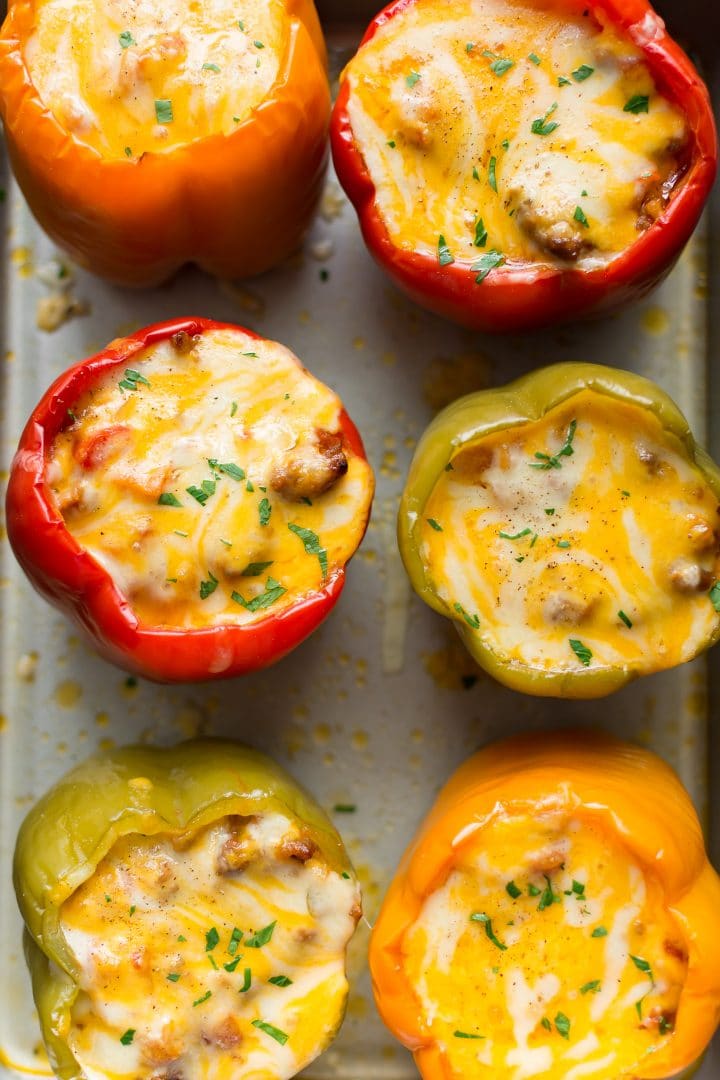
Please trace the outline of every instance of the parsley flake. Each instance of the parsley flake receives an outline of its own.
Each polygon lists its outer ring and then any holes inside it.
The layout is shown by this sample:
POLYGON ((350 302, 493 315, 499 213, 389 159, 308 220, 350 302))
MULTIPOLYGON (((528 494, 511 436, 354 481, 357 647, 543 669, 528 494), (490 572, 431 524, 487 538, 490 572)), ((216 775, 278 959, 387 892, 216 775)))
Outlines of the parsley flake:
POLYGON ((475 234, 474 245, 477 247, 485 247, 487 242, 488 236, 487 229, 486 229, 482 218, 478 218, 475 224, 475 234))
POLYGON ((438 239, 438 261, 440 266, 443 267, 456 262, 446 242, 444 235, 441 234, 438 239))
POLYGON ((515 534, 509 534, 501 531, 498 535, 501 538, 513 541, 517 540, 521 538, 530 534, 532 529, 526 528, 521 531, 515 534))
POLYGON ((177 983, 181 977, 181 973, 174 972, 170 973, 166 976, 167 980, 172 982, 177 983))
POLYGON ((521 896, 522 892, 512 880, 507 883, 505 887, 507 892, 511 898, 515 899, 521 896))
POLYGON ((496 75, 500 77, 502 76, 513 67, 515 62, 511 59, 507 58, 497 58, 490 66, 490 70, 496 75))
POLYGON ((545 889, 542 892, 541 898, 538 907, 538 911, 543 911, 554 903, 556 902, 560 902, 561 899, 553 890, 551 881, 548 875, 543 875, 546 883, 545 889))
POLYGON ((571 80, 564 76, 559 76, 557 84, 559 88, 565 86, 572 85, 571 80))
POLYGON ((288 529, 300 538, 307 554, 313 556, 317 556, 320 565, 323 581, 327 580, 328 568, 328 563, 327 550, 321 545, 319 536, 311 530, 302 527, 294 523, 288 523, 288 529))
POLYGON ((640 957, 631 954, 630 958, 637 969, 643 973, 648 975, 652 983, 654 984, 654 979, 650 963, 646 960, 640 957))
POLYGON ((136 44, 135 39, 130 31, 126 30, 119 34, 119 42, 122 49, 126 49, 132 45, 136 44))
POLYGON ((205 947, 207 952, 211 951, 216 947, 219 942, 219 934, 216 928, 212 927, 206 934, 206 945, 205 947))
POLYGON ((638 94, 630 98, 623 107, 623 111, 635 114, 645 113, 649 113, 649 96, 638 94))
POLYGON ((567 1016, 560 1011, 555 1018, 555 1026, 558 1033, 564 1039, 569 1040, 571 1022, 567 1016))
POLYGON ((156 119, 159 124, 167 124, 174 121, 172 101, 169 99, 155 99, 155 109, 156 119))
POLYGON ((258 505, 258 509, 260 525, 264 527, 269 523, 272 511, 272 506, 267 498, 263 498, 258 505))
POLYGON ((499 940, 493 930, 491 918, 487 915, 483 913, 473 913, 470 917, 470 921, 484 923, 486 935, 491 942, 498 948, 503 951, 507 951, 507 946, 499 940))
POLYGON ((534 53, 530 53, 527 58, 530 61, 538 67, 541 63, 541 59, 534 53))
POLYGON ((593 74, 595 69, 587 65, 583 64, 571 73, 573 78, 577 82, 582 82, 588 79, 593 74))
POLYGON ((456 1030, 453 1034, 453 1038, 476 1040, 482 1040, 486 1038, 485 1036, 481 1035, 464 1032, 460 1030, 456 1030))
POLYGON ((234 956, 237 951, 239 944, 243 937, 243 931, 235 927, 232 932, 230 942, 227 951, 230 955, 234 956))
POLYGON ((162 492, 158 499, 158 504, 161 505, 175 507, 180 507, 183 505, 174 494, 169 492, 162 492))
POLYGON ((628 629, 632 628, 633 624, 631 620, 624 611, 620 610, 619 609, 618 614, 619 619, 625 624, 628 629))
POLYGON ((264 592, 250 600, 246 600, 236 591, 231 592, 231 599, 250 612, 254 612, 268 608, 286 593, 288 590, 272 577, 268 577, 264 592))
POLYGON ((244 978, 243 985, 239 989, 239 993, 246 993, 250 989, 252 981, 252 973, 250 968, 244 968, 244 978))
POLYGON ((471 270, 477 273, 476 280, 476 284, 481 284, 492 270, 502 265, 505 261, 505 256, 501 253, 495 250, 490 250, 471 265, 471 270))
POLYGON ((120 1038, 121 1044, 127 1046, 132 1044, 136 1031, 136 1029, 128 1029, 120 1038))
POLYGON ((284 975, 279 975, 268 978, 268 982, 271 984, 280 987, 287 987, 293 984, 293 980, 284 975))
POLYGON ((488 169, 488 182, 493 191, 498 192, 497 184, 496 169, 497 159, 493 155, 490 159, 488 169))
POLYGON ((578 205, 575 209, 573 217, 575 221, 576 221, 584 227, 589 229, 589 222, 582 208, 578 205))
POLYGON ((233 463, 221 463, 214 459, 208 459, 208 463, 210 468, 226 475, 237 481, 243 481, 246 477, 245 471, 237 465, 233 463))
POLYGON ((559 126, 558 122, 553 121, 549 121, 549 117, 555 112, 558 107, 558 102, 552 104, 543 117, 538 118, 533 121, 531 125, 531 133, 546 137, 556 130, 559 126))
POLYGON ((199 593, 201 600, 207 599, 217 589, 218 583, 218 579, 213 575, 212 571, 208 571, 209 576, 209 580, 205 581, 201 580, 199 589, 199 593))
POLYGON ((240 574, 241 577, 256 577, 262 575, 269 567, 273 565, 273 561, 259 562, 250 562, 240 574))
POLYGON ((569 641, 569 645, 582 665, 589 668, 593 655, 591 649, 583 644, 579 639, 571 639, 569 641))
POLYGON ((406 84, 409 88, 413 88, 421 78, 421 75, 415 71, 411 71, 409 75, 406 78, 406 84))
POLYGON ((588 993, 599 993, 601 990, 601 980, 593 980, 583 985, 580 989, 580 994, 585 995, 588 993))
POLYGON ((601 938, 606 937, 608 933, 607 929, 603 926, 598 926, 592 931, 591 936, 593 938, 601 938))
POLYGON ((211 71, 215 73, 220 73, 221 69, 217 64, 207 62, 202 64, 202 70, 207 70, 211 71))
POLYGON ((548 1031, 552 1031, 552 1026, 550 1022, 547 1018, 543 1018, 541 1021, 541 1025, 548 1031))
POLYGON ((710 600, 716 612, 720 613, 720 581, 715 582, 710 590, 709 595, 710 600))
POLYGON ((454 610, 461 616, 471 629, 477 630, 480 626, 479 616, 476 614, 470 615, 462 605, 458 601, 454 605, 454 610))
POLYGON ((562 457, 572 456, 574 452, 573 443, 577 426, 577 422, 574 418, 570 423, 567 432, 565 442, 556 455, 551 455, 541 452, 536 452, 534 455, 538 463, 531 463, 530 467, 542 470, 557 469, 561 468, 562 464, 559 459, 562 457))
POLYGON ((212 991, 208 990, 203 996, 193 1002, 193 1007, 196 1007, 202 1004, 209 999, 212 995, 212 991))
POLYGON ((357 809, 356 804, 336 804, 333 809, 335 813, 355 813, 357 809))
POLYGON ((123 389, 134 391, 138 390, 138 383, 150 387, 150 382, 142 374, 135 370, 131 369, 126 369, 124 373, 124 378, 120 381, 119 386, 123 389))
POLYGON ((267 944, 271 939, 275 928, 277 924, 276 920, 264 928, 245 939, 245 948, 260 948, 267 944))
POLYGON ((233 960, 223 965, 225 971, 231 973, 235 971, 239 963, 241 958, 240 956, 236 956, 233 960))
POLYGON ((427 522, 434 531, 438 532, 442 532, 443 530, 442 526, 433 518, 427 518, 427 522))
POLYGON ((252 1025, 262 1031, 283 1046, 288 1042, 289 1036, 284 1032, 270 1024, 264 1021, 258 1020, 253 1020, 252 1025))

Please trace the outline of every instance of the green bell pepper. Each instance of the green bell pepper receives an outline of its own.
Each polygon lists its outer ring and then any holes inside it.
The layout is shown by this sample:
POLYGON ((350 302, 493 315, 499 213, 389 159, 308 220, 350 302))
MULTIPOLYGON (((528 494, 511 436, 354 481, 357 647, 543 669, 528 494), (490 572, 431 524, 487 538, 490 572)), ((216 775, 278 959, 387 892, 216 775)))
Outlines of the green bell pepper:
MULTIPOLYGON (((34 806, 19 829, 14 858, 14 886, 25 925, 25 951, 44 1040, 52 1067, 61 1080, 77 1080, 83 1074, 68 1045, 72 1009, 79 991, 80 970, 62 934, 61 906, 91 876, 117 840, 131 833, 146 837, 162 834, 172 837, 190 834, 227 816, 251 817, 275 812, 300 825, 330 870, 357 881, 341 839, 320 806, 266 754, 222 739, 198 739, 168 749, 132 745, 88 758, 61 778, 34 806)), ((327 1033, 326 1044, 333 1038, 336 1028, 327 1033)), ((339 1022, 345 1009, 341 1002, 339 1022)))
MULTIPOLYGON (((701 475, 715 500, 720 500, 720 470, 694 439, 687 422, 673 400, 658 386, 640 375, 603 366, 581 363, 561 363, 533 372, 503 387, 476 392, 455 401, 438 414, 423 433, 414 454, 399 510, 398 537, 402 559, 415 591, 431 607, 452 620, 469 651, 478 664, 502 684, 529 694, 573 698, 594 698, 613 692, 641 673, 637 664, 607 664, 579 661, 572 670, 551 670, 523 663, 498 648, 487 625, 446 596, 439 595, 437 582, 423 552, 423 533, 429 524, 442 533, 443 527, 427 517, 429 502, 443 473, 452 473, 453 457, 491 436, 540 421, 547 413, 585 391, 650 411, 679 454, 701 475)), ((551 459, 551 455, 538 453, 527 459, 532 468, 554 470, 568 464, 568 457, 551 459)), ((716 558, 707 601, 720 613, 720 565, 716 558)), ((720 618, 715 618, 702 648, 715 643, 720 637, 720 618)), ((535 559, 539 548, 524 555, 535 559)), ((525 561, 515 549, 516 562, 525 561)), ((443 542, 452 543, 452 532, 443 542)), ((570 443, 576 431, 572 425, 570 443)))

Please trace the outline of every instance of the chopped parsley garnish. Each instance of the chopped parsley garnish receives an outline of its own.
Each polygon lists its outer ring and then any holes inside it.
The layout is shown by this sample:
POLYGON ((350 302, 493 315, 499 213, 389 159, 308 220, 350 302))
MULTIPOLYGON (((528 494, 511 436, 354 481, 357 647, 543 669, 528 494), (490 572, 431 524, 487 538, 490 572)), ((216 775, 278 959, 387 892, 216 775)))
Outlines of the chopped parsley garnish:
POLYGON ((236 591, 231 592, 231 599, 249 611, 253 612, 266 609, 282 597, 288 590, 272 577, 268 577, 264 592, 250 600, 246 600, 236 591))
POLYGON ((624 497, 630 497, 630 492, 626 490, 621 490, 621 495, 624 497))
POLYGON ((240 574, 241 577, 256 577, 262 575, 269 567, 273 565, 273 561, 259 562, 250 562, 240 574))
POLYGON ((467 42, 466 45, 466 52, 469 53, 472 51, 475 46, 475 42, 467 42))
POLYGON ((607 929, 603 926, 598 926, 592 931, 591 938, 601 938, 606 937, 608 933, 607 929))
POLYGON ((458 1030, 453 1032, 453 1037, 461 1039, 482 1040, 486 1038, 485 1036, 481 1035, 468 1033, 458 1030))
POLYGON ((504 139, 501 144, 502 148, 506 150, 508 150, 510 145, 510 143, 508 139, 504 139))
POLYGON ((283 1046, 288 1042, 289 1036, 284 1032, 270 1024, 264 1021, 258 1020, 253 1020, 252 1025, 262 1031, 283 1046))
POLYGON ((357 809, 356 804, 336 804, 333 809, 337 813, 355 813, 357 809))
POLYGON ((183 935, 182 934, 178 935, 177 940, 179 943, 183 943, 187 942, 187 938, 183 935))
POLYGON ((496 76, 502 76, 513 67, 515 62, 508 58, 498 58, 491 63, 490 69, 496 76))
POLYGON ((174 494, 169 492, 162 492, 158 499, 158 504, 161 505, 175 507, 180 507, 183 505, 174 494))
POLYGON ((267 498, 263 498, 258 505, 258 509, 260 525, 264 527, 269 523, 272 511, 272 506, 267 498))
POLYGON ((577 880, 572 880, 571 892, 579 898, 584 898, 585 890, 585 885, 577 880))
POLYGON ((150 387, 150 382, 142 374, 135 370, 131 369, 126 369, 124 373, 124 378, 120 381, 119 386, 124 389, 135 391, 138 389, 138 383, 150 387))
POLYGON ((119 42, 122 49, 126 49, 132 45, 136 44, 135 39, 130 31, 126 30, 119 34, 119 42))
POLYGON ((252 351, 246 351, 248 352, 243 352, 239 355, 250 358, 258 358, 258 354, 256 352, 252 351))
POLYGON ((202 64, 202 70, 207 70, 212 71, 215 73, 220 73, 221 69, 217 64, 207 62, 202 64))
POLYGON ((578 639, 571 639, 569 641, 569 645, 582 665, 589 668, 593 655, 591 649, 585 645, 578 639))
POLYGON ((511 898, 515 899, 522 895, 522 890, 518 888, 514 881, 509 881, 505 887, 507 892, 511 898))
POLYGON ((317 556, 320 565, 323 581, 327 579, 328 565, 327 550, 321 546, 320 539, 317 534, 311 530, 302 527, 294 523, 288 523, 288 529, 300 538, 307 554, 313 556, 317 556))
POLYGON ((268 982, 271 984, 280 987, 287 987, 293 984, 293 980, 284 975, 279 975, 268 978, 268 982))
POLYGON ((630 958, 637 969, 643 973, 648 975, 652 983, 654 984, 654 979, 650 963, 646 960, 640 957, 635 956, 631 954, 630 958))
POLYGON ((477 614, 470 615, 462 605, 458 601, 454 605, 454 609, 472 629, 477 630, 480 626, 480 621, 477 614))
POLYGON ((527 58, 530 61, 538 67, 541 63, 541 59, 534 53, 530 53, 527 58))
POLYGON ((557 84, 559 88, 565 86, 572 85, 571 80, 564 76, 559 76, 557 84))
POLYGON ((575 209, 574 215, 574 220, 576 221, 584 227, 589 229, 589 222, 582 208, 578 205, 575 209))
POLYGON ((129 915, 131 918, 134 914, 136 910, 136 905, 131 905, 129 909, 129 915))
POLYGON ((443 532, 442 526, 433 518, 428 518, 427 522, 434 531, 439 532, 443 532))
POLYGON ((530 534, 532 530, 530 528, 526 528, 521 531, 515 534, 509 534, 501 531, 498 535, 501 538, 513 541, 521 538, 530 534))
POLYGON ((555 512, 555 508, 546 508, 545 507, 544 512, 547 516, 553 516, 555 512))
POLYGON ((244 968, 244 980, 242 985, 239 990, 240 993, 245 993, 250 989, 252 980, 252 973, 250 968, 244 968))
POLYGON ((264 49, 264 43, 256 39, 253 43, 256 48, 260 49, 264 49))
POLYGON ((155 112, 158 124, 167 124, 173 122, 173 108, 171 99, 155 99, 155 112))
POLYGON ((178 982, 182 974, 174 972, 167 975, 167 980, 174 983, 178 982))
POLYGON ((618 612, 618 616, 622 622, 626 625, 627 628, 631 629, 633 625, 631 620, 624 611, 620 610, 618 612))
POLYGON ((479 172, 476 166, 474 166, 472 171, 472 175, 474 180, 479 181, 480 177, 479 172))
POLYGON ((208 990, 203 996, 193 1002, 193 1007, 197 1007, 209 999, 212 995, 212 991, 208 990))
POLYGON ((716 581, 710 590, 709 595, 710 600, 716 612, 720 613, 720 581, 716 581))
POLYGON ((225 971, 231 973, 235 971, 239 963, 241 958, 240 956, 236 956, 233 960, 223 965, 225 971))
POLYGON ((343 871, 341 875, 342 878, 346 880, 350 880, 350 874, 344 871, 343 871))
POLYGON ((556 541, 556 546, 561 549, 569 549, 571 546, 570 542, 566 540, 556 541))
POLYGON ((413 88, 421 78, 421 75, 415 71, 411 71, 409 75, 406 78, 406 83, 409 88, 413 88))
POLYGON ((132 1044, 136 1031, 136 1029, 128 1029, 120 1038, 121 1044, 127 1046, 132 1044))
POLYGON ((452 462, 448 462, 445 467, 443 471, 453 471, 454 467, 453 468, 452 462))
POLYGON ((538 463, 531 463, 530 467, 542 470, 557 469, 561 468, 562 464, 559 459, 562 457, 572 456, 574 452, 573 443, 576 431, 577 422, 574 418, 570 423, 567 431, 565 442, 556 455, 551 455, 541 452, 536 452, 534 455, 538 463))
POLYGON ((568 1017, 560 1011, 555 1018, 555 1026, 558 1033, 563 1039, 569 1039, 571 1023, 568 1017))
POLYGON ((660 1016, 659 1019, 658 1030, 661 1035, 666 1035, 673 1031, 673 1023, 664 1016, 660 1016))
POLYGON ((245 25, 243 20, 239 20, 238 23, 239 29, 244 32, 245 30, 245 25))
POLYGON ((559 123, 548 119, 556 110, 558 106, 557 102, 552 104, 543 117, 538 118, 533 121, 531 125, 531 133, 543 136, 548 136, 558 128, 559 123))
POLYGON ((188 538, 189 534, 187 532, 180 530, 173 530, 174 534, 179 536, 183 538, 188 538))
POLYGON ((249 494, 254 492, 254 486, 252 482, 253 481, 248 480, 246 484, 246 490, 249 494))
POLYGON ((237 481, 243 481, 246 477, 245 471, 237 465, 233 463, 221 463, 214 459, 208 459, 210 468, 226 475, 237 481))
POLYGON ((261 948, 271 940, 277 921, 275 921, 249 937, 245 937, 245 948, 261 948))
POLYGON ((219 539, 222 544, 227 547, 231 547, 233 546, 232 542, 228 540, 221 537, 219 539))
POLYGON ((649 95, 636 94, 630 98, 623 107, 623 111, 635 114, 645 113, 649 113, 649 95))
POLYGON ((474 245, 477 247, 485 247, 488 238, 488 234, 482 218, 478 218, 475 224, 475 234, 474 245))
POLYGON ((206 934, 206 945, 205 947, 207 952, 211 951, 219 944, 219 935, 216 928, 212 927, 206 934))
POLYGON ((438 261, 440 266, 443 267, 452 264, 455 260, 446 242, 444 235, 441 234, 438 239, 438 261))
POLYGON ((243 931, 236 927, 235 927, 232 932, 229 945, 228 946, 227 951, 230 955, 234 956, 237 951, 239 944, 243 937, 243 931))
POLYGON ((392 140, 388 140, 386 144, 388 147, 393 149, 396 148, 396 141, 391 139, 392 140))
POLYGON ((496 166, 497 163, 495 155, 490 158, 488 169, 488 182, 490 187, 497 193, 498 189, 497 187, 496 166))
POLYGON ((552 1026, 548 1018, 544 1018, 541 1020, 541 1024, 546 1030, 550 1031, 552 1030, 552 1026))
POLYGON ((213 575, 212 571, 208 571, 209 577, 208 581, 201 580, 199 590, 200 599, 204 600, 217 590, 218 583, 218 579, 213 575))
POLYGON ((230 416, 233 417, 237 414, 238 405, 237 401, 233 401, 231 405, 230 416))
POLYGON ((497 937, 494 932, 492 926, 491 918, 484 913, 473 913, 470 917, 470 921, 484 923, 486 935, 491 942, 498 948, 503 951, 507 951, 507 945, 503 944, 497 937))
POLYGON ((601 990, 601 980, 593 980, 583 985, 580 989, 580 994, 585 995, 588 993, 599 993, 601 990))
POLYGON ((191 495, 197 501, 202 505, 204 505, 210 494, 214 493, 214 483, 210 481, 204 481, 202 487, 198 488, 196 485, 192 485, 186 489, 187 493, 191 495), (209 485, 212 484, 212 491, 208 491, 206 485, 209 485))
POLYGON ((593 74, 595 69, 587 65, 583 64, 571 73, 573 78, 577 82, 582 82, 588 79, 593 74))
POLYGON ((545 888, 542 892, 541 898, 538 907, 538 911, 543 911, 554 903, 556 902, 560 902, 561 899, 553 890, 551 881, 548 875, 543 875, 545 879, 546 884, 545 888))
POLYGON ((505 261, 505 256, 501 253, 495 250, 490 250, 482 256, 471 265, 471 270, 477 273, 476 280, 476 284, 481 284, 492 270, 502 265, 505 261))

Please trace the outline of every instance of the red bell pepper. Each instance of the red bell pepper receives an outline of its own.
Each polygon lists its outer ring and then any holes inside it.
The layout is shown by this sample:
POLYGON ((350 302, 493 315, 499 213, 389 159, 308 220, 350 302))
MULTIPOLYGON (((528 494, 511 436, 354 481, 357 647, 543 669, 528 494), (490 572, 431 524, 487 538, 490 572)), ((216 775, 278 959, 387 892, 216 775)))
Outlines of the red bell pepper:
MULTIPOLYGON (((11 468, 6 504, 8 537, 17 559, 37 591, 80 626, 90 644, 105 658, 132 673, 163 682, 189 682, 239 675, 263 668, 282 658, 319 626, 337 602, 345 582, 345 566, 332 567, 322 587, 298 599, 288 607, 246 625, 222 624, 189 629, 143 625, 109 574, 69 531, 61 514, 50 499, 46 474, 47 456, 55 437, 73 421, 73 407, 82 395, 114 368, 122 370, 146 348, 182 332, 192 337, 216 330, 238 330, 259 341, 259 336, 246 329, 201 318, 186 318, 155 324, 112 342, 95 356, 79 362, 58 377, 35 408, 24 429, 11 468)), ((339 432, 346 452, 367 460, 360 435, 345 411, 341 410, 339 432)))
MULTIPOLYGON (((570 14, 598 13, 639 49, 660 93, 683 112, 687 125, 689 160, 688 172, 659 217, 627 248, 601 268, 564 267, 534 262, 499 265, 478 285, 469 260, 440 267, 437 258, 397 246, 389 234, 376 199, 375 184, 356 140, 348 112, 349 80, 342 81, 331 123, 332 149, 337 176, 357 211, 365 242, 378 263, 411 298, 424 307, 472 329, 490 332, 520 332, 609 311, 644 296, 667 275, 695 228, 714 181, 717 167, 717 136, 708 91, 688 57, 667 33, 664 23, 646 0, 562 0, 570 14)), ((395 0, 375 17, 362 39, 361 48, 387 23, 418 0, 395 0)))

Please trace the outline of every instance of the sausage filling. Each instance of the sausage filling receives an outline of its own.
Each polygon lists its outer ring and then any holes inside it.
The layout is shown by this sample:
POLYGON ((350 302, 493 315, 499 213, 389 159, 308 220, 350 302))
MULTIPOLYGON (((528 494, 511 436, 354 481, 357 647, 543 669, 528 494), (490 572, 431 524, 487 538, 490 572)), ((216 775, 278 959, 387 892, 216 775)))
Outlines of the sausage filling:
POLYGON ((425 507, 420 550, 430 581, 456 618, 508 662, 550 672, 623 667, 645 674, 673 666, 694 656, 713 633, 720 617, 714 584, 720 575, 720 521, 716 496, 680 444, 648 409, 584 390, 537 421, 498 432, 456 452, 439 478, 425 507))
POLYGON ((464 0, 451 6, 436 0, 417 0, 393 16, 359 52, 346 71, 350 89, 348 108, 352 128, 373 180, 380 212, 395 244, 437 258, 441 268, 455 261, 469 262, 478 273, 478 284, 498 265, 533 261, 558 265, 602 265, 628 247, 663 212, 681 184, 687 168, 687 131, 682 114, 659 93, 638 49, 589 10, 570 17, 547 0, 464 0))
POLYGON ((69 1044, 87 1080, 104 1080, 108 1075, 129 1080, 217 1080, 232 1075, 288 1079, 310 1062, 331 1040, 342 1019, 346 999, 345 950, 361 911, 356 882, 329 869, 302 828, 276 813, 254 818, 227 817, 189 836, 128 836, 117 841, 95 872, 61 907, 61 927, 80 972, 80 992, 73 1007, 69 1044))
POLYGON ((194 339, 183 333, 143 351, 127 368, 114 369, 78 402, 50 449, 46 473, 51 498, 72 534, 107 570, 142 624, 187 627, 257 621, 324 587, 353 554, 362 536, 373 492, 371 467, 349 446, 341 427, 342 406, 335 394, 305 371, 290 352, 278 344, 249 337, 239 330, 215 330, 194 339))

